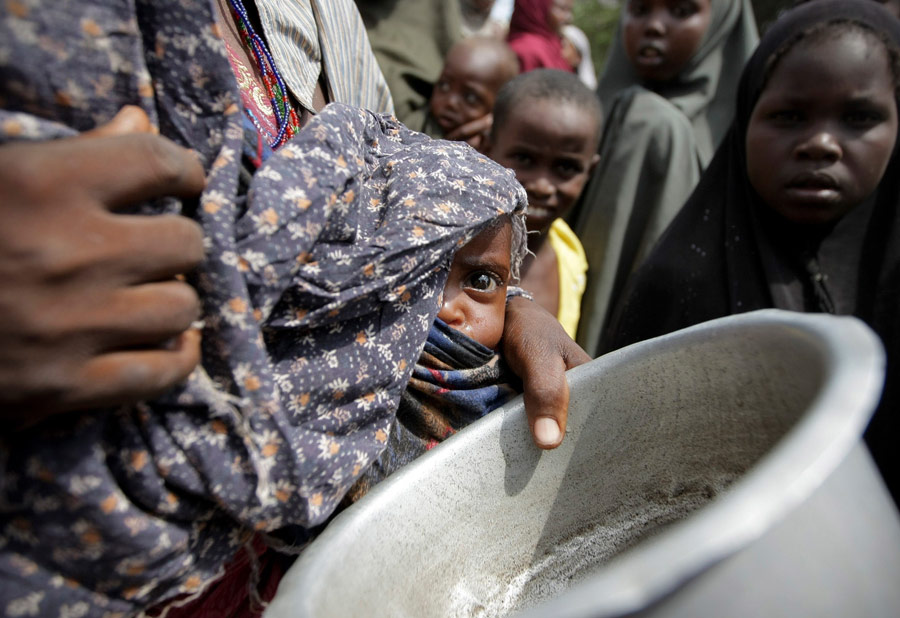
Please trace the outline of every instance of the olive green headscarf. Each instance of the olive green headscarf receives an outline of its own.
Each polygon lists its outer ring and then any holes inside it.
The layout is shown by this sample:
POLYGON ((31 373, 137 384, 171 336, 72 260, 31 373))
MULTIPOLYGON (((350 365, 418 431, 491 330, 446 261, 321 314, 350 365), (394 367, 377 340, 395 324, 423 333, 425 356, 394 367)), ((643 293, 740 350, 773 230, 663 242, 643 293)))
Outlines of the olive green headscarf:
POLYGON ((583 298, 577 341, 592 356, 596 354, 600 333, 630 273, 636 268, 690 194, 733 118, 738 78, 758 39, 754 17, 749 0, 711 0, 710 24, 696 53, 675 79, 652 90, 642 84, 623 48, 621 21, 597 89, 604 107, 605 119, 604 134, 599 149, 601 159, 570 220, 584 246, 589 266, 587 286, 583 298))
MULTIPOLYGON (((743 66, 754 50, 758 41, 757 29, 750 0, 711 0, 710 24, 696 53, 675 80, 655 88, 655 92, 670 102, 690 120, 704 168, 729 127, 734 112, 737 85, 743 66)), ((625 52, 622 40, 622 20, 619 25, 597 90, 605 109, 609 110, 614 99, 622 91, 641 82, 625 52)))

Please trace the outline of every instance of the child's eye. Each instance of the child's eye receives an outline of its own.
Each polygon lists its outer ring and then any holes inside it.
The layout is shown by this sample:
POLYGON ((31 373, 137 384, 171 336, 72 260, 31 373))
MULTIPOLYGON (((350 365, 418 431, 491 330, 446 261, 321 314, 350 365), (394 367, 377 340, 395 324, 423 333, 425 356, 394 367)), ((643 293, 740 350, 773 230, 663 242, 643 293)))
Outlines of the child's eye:
POLYGON ((527 166, 533 163, 533 158, 530 154, 524 153, 514 153, 511 158, 517 166, 527 166))
POLYGON ((671 9, 671 14, 678 19, 685 19, 697 13, 699 9, 695 3, 691 2, 677 2, 671 9))
POLYGON ((648 6, 646 2, 638 1, 632 1, 628 3, 628 12, 632 15, 637 16, 641 16, 645 15, 650 12, 648 6))
POLYGON ((574 161, 561 161, 556 164, 557 173, 558 173, 563 177, 571 177, 583 172, 583 166, 574 161))
POLYGON ((878 124, 883 121, 883 116, 877 112, 869 110, 856 110, 844 114, 844 122, 850 126, 856 128, 870 128, 878 124))
POLYGON ((471 91, 465 92, 465 100, 467 104, 473 105, 477 105, 481 103, 481 97, 477 94, 471 91))
POLYGON ((493 292, 499 287, 503 285, 502 280, 495 274, 485 271, 479 271, 471 274, 464 280, 464 287, 483 292, 493 292))
POLYGON ((796 110, 787 110, 778 110, 773 112, 768 115, 768 118, 775 123, 782 126, 794 124, 802 122, 804 118, 802 113, 796 110))

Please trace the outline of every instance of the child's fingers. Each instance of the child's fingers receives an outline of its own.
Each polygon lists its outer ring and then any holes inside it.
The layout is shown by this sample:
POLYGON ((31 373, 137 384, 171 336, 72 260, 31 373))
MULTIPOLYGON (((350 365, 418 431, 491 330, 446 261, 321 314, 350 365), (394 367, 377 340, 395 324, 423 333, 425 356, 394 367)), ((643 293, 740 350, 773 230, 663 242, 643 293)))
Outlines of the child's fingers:
POLYGON ((508 364, 523 381, 525 407, 535 444, 540 448, 549 449, 555 448, 562 442, 566 429, 569 395, 568 385, 565 375, 566 371, 590 360, 589 356, 567 335, 555 317, 532 301, 521 298, 510 298, 507 303, 507 311, 503 337, 503 351, 508 364))
POLYGON ((492 114, 488 114, 462 125, 454 130, 449 132, 445 137, 449 140, 460 141, 468 141, 475 137, 483 137, 489 134, 492 126, 493 118, 492 114))
POLYGON ((565 373, 555 364, 545 365, 544 371, 532 372, 522 378, 525 392, 524 396, 526 411, 534 442, 539 447, 545 449, 555 448, 561 444, 565 433, 569 397, 568 386, 565 379, 565 373), (565 389, 559 386, 565 384, 565 389))

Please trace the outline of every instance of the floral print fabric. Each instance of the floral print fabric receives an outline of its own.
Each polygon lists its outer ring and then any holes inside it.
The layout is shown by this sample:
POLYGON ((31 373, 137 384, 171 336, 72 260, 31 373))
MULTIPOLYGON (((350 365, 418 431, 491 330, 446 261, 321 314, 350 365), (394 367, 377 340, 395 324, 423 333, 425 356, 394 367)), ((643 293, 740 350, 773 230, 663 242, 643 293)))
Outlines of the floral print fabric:
POLYGON ((199 203, 169 199, 140 206, 142 213, 178 212, 196 219, 205 229, 208 257, 191 279, 202 298, 205 319, 203 361, 186 384, 161 399, 126 408, 66 416, 0 442, 0 614, 12 616, 124 616, 179 595, 200 594, 255 531, 279 540, 304 538, 303 531, 325 521, 349 487, 384 448, 396 407, 434 319, 452 253, 498 216, 525 208, 525 193, 511 174, 464 144, 433 140, 405 128, 392 118, 333 103, 257 170, 245 195, 239 181, 244 130, 236 86, 208 4, 170 0, 83 2, 75 4, 23 0, 7 3, 0 16, 0 134, 2 141, 56 139, 87 130, 112 117, 124 103, 142 106, 166 136, 197 151, 209 174, 199 203))

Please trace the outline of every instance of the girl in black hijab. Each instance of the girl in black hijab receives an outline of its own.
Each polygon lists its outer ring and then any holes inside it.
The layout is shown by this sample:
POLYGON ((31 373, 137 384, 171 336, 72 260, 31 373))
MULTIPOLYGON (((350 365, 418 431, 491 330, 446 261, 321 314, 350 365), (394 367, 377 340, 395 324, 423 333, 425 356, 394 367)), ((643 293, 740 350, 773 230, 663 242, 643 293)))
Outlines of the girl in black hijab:
POLYGON ((762 308, 855 315, 867 322, 880 336, 887 350, 888 370, 884 397, 865 437, 896 500, 898 494, 896 451, 900 340, 897 327, 900 292, 900 157, 897 153, 898 91, 900 80, 900 22, 877 3, 863 0, 816 0, 789 10, 770 28, 744 70, 739 87, 736 116, 730 130, 693 194, 634 278, 600 344, 604 352, 711 319, 762 308))

